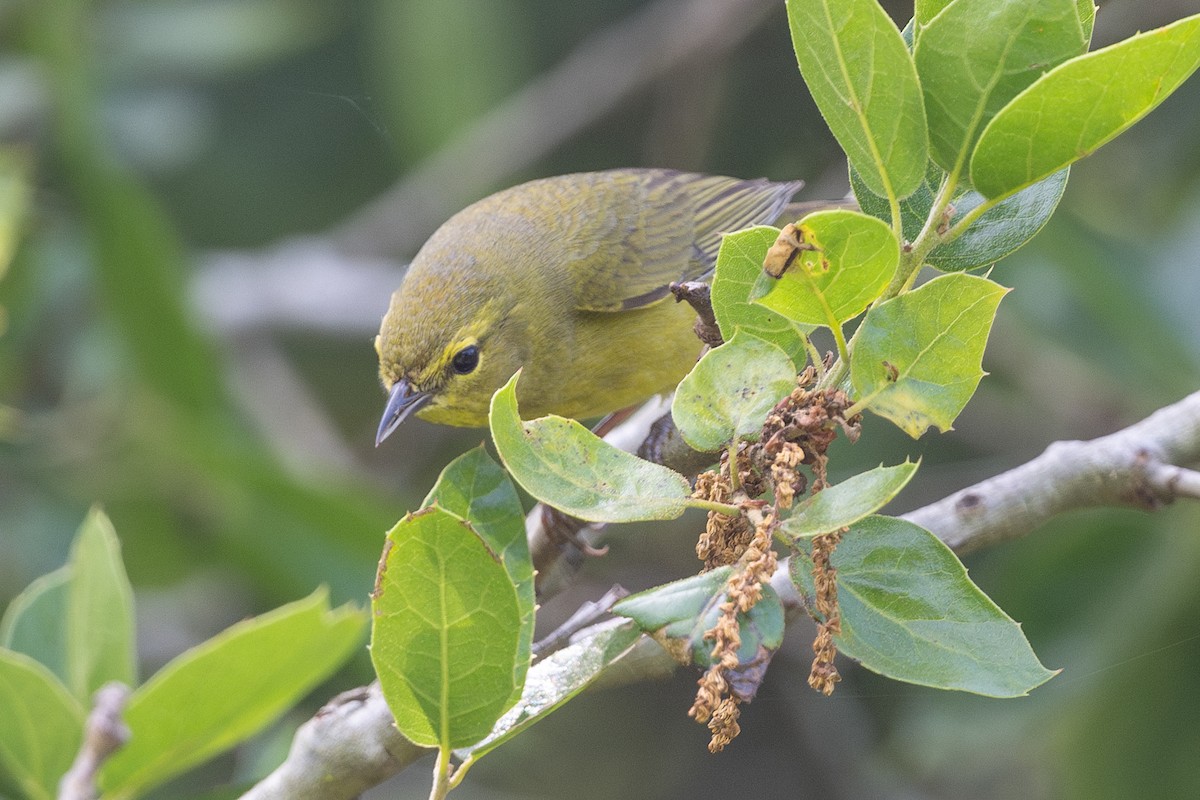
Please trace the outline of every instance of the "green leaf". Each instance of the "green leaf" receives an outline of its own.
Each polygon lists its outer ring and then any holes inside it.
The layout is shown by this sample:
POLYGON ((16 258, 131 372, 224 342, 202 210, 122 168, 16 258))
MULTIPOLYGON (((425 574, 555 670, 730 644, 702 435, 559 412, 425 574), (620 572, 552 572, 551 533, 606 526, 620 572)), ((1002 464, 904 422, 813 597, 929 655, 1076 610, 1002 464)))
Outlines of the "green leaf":
POLYGON ((912 437, 918 438, 931 424, 948 431, 984 375, 980 364, 998 304, 1008 290, 985 278, 959 273, 938 277, 917 288, 870 309, 860 328, 851 362, 851 378, 856 400, 863 402, 874 412, 891 420, 912 437))
POLYGON ((68 677, 67 685, 81 701, 87 702, 95 691, 107 681, 119 681, 131 687, 136 681, 132 590, 121 561, 120 544, 108 518, 99 509, 93 509, 83 523, 73 545, 69 559, 71 581, 67 596, 66 636, 68 677))
POLYGON ((677 518, 689 506, 690 488, 684 477, 665 467, 645 461, 610 445, 573 420, 550 416, 527 422, 520 420, 515 390, 519 372, 492 397, 490 416, 492 436, 502 461, 517 483, 537 499, 576 517, 595 522, 626 522, 642 520, 677 518))
POLYGON ((1096 10, 1095 0, 1075 0, 1076 10, 1086 41, 1090 43, 1093 32, 1096 10))
POLYGON ((898 30, 876 0, 787 0, 787 8, 792 38, 800 69, 816 103, 835 137, 873 192, 886 197, 903 198, 920 184, 928 160, 925 111, 914 62, 898 30))
MULTIPOLYGON (((1012 253, 1031 239, 1044 227, 1059 204, 1067 183, 1069 170, 1064 169, 1008 197, 980 215, 961 235, 947 243, 937 245, 926 258, 926 263, 942 271, 962 271, 990 265, 1012 253)), ((931 162, 926 182, 900 204, 904 237, 914 242, 924 226, 946 173, 931 162)), ((850 179, 857 201, 864 212, 885 221, 890 219, 890 209, 886 199, 870 192, 855 171, 851 170, 850 179)), ((951 199, 951 211, 944 227, 948 229, 987 200, 981 194, 968 188, 961 188, 951 199)))
POLYGON ((455 459, 444 469, 422 506, 436 505, 467 521, 492 552, 499 555, 511 582, 516 588, 521 621, 514 677, 514 693, 519 693, 530 663, 536 605, 534 575, 525 528, 525 515, 515 488, 505 471, 493 461, 481 445, 455 459))
POLYGON ((68 599, 73 571, 70 566, 64 566, 35 580, 10 603, 0 624, 0 646, 31 657, 49 669, 65 685, 69 676, 67 636, 68 599))
POLYGON ((384 695, 402 733, 417 744, 449 749, 470 746, 487 736, 500 716, 519 696, 517 657, 521 646, 522 617, 516 590, 499 558, 467 522, 436 506, 406 516, 389 532, 374 591, 371 656, 384 695))
MULTIPOLYGON (((1059 204, 1067 184, 1070 169, 1065 169, 1029 186, 995 205, 977 217, 961 235, 947 243, 938 246, 926 257, 926 263, 942 271, 962 271, 990 265, 1014 252, 1034 237, 1047 223, 1059 204)), ((973 189, 956 195, 952 201, 953 212, 947 220, 950 227, 985 202, 985 198, 973 189)))
MULTIPOLYGON (((614 606, 612 613, 632 619, 644 631, 651 634, 671 652, 688 654, 692 663, 703 668, 710 666, 713 643, 703 635, 715 626, 720 613, 720 605, 726 601, 725 585, 732 571, 732 567, 721 567, 716 569, 629 596, 614 606)), ((742 636, 738 654, 740 664, 752 664, 759 656, 760 648, 773 653, 781 645, 784 627, 783 608, 778 596, 769 585, 763 585, 763 599, 747 614, 738 614, 742 636)))
POLYGON ((1075 0, 1041 0, 1033 4, 1025 0, 954 0, 922 29, 913 55, 924 94, 925 109, 928 120, 931 156, 942 168, 957 175, 975 145, 981 131, 1002 107, 1049 69, 1086 51, 1087 44, 1075 0))
POLYGON ((133 736, 112 758, 101 772, 101 785, 107 796, 132 797, 173 777, 248 738, 290 708, 311 689, 334 672, 361 643, 364 614, 349 607, 330 609, 327 590, 321 589, 305 598, 235 625, 172 660, 132 694, 124 716, 133 736))
POLYGON ((761 272, 752 293, 753 301, 794 321, 833 328, 855 317, 883 292, 894 275, 899 263, 899 243, 888 225, 873 217, 855 211, 832 210, 816 212, 805 217, 799 226, 805 242, 817 249, 800 251, 780 279, 761 272))
POLYGON ((32 800, 51 800, 57 796, 57 784, 71 764, 79 748, 82 737, 85 712, 80 704, 45 666, 23 654, 0 649, 0 707, 3 711, 0 727, 0 794, 32 800))
POLYGON ((1200 66, 1200 14, 1065 62, 1041 77, 1001 110, 982 133, 971 161, 971 180, 976 189, 989 198, 1002 198, 1085 157, 1141 119, 1167 97, 1200 66))
POLYGON ((133 594, 121 560, 120 544, 107 517, 97 509, 91 510, 79 529, 66 565, 36 580, 10 604, 0 625, 0 642, 6 648, 31 656, 50 669, 72 692, 79 701, 88 704, 94 691, 111 679, 129 685, 135 684, 133 594))
POLYGON ((795 386, 796 368, 786 354, 776 346, 739 330, 731 340, 705 354, 677 387, 672 406, 672 415, 678 430, 688 444, 699 452, 716 452, 736 439, 756 440, 767 415, 779 400, 788 395, 795 386))
MULTIPOLYGON (((959 690, 994 697, 1021 696, 1057 674, 1042 667, 1018 625, 969 580, 965 568, 945 545, 925 529, 897 518, 871 517, 858 523, 844 536, 831 557, 831 564, 836 571, 842 632, 834 637, 840 651, 870 670, 898 680, 936 688, 959 690)), ((811 561, 803 553, 790 561, 791 578, 801 592, 812 599, 811 561)))
POLYGON ((914 13, 913 22, 918 32, 917 36, 931 22, 933 18, 952 2, 952 0, 915 0, 914 5, 914 13))
POLYGON ((781 348, 795 364, 803 365, 807 361, 805 336, 816 326, 799 325, 778 314, 750 301, 751 290, 762 271, 762 264, 767 252, 779 235, 779 229, 771 226, 757 226, 723 236, 718 254, 711 289, 711 301, 718 326, 724 340, 729 341, 739 329, 752 334, 781 348))
POLYGON ((585 689, 610 665, 629 652, 641 634, 639 629, 630 622, 610 625, 543 658, 530 669, 520 701, 503 715, 486 738, 458 755, 479 758, 547 716, 585 689))
POLYGON ((853 524, 877 511, 893 499, 917 471, 918 463, 907 462, 893 467, 880 467, 861 473, 817 493, 796 505, 789 516, 780 523, 778 533, 793 541, 835 531, 853 524))
MULTIPOLYGON (((938 13, 952 2, 952 0, 915 0, 914 22, 919 31, 923 29, 932 19, 938 13)), ((1074 0, 1077 14, 1086 41, 1090 41, 1093 29, 1096 9, 1094 0, 1074 0)))

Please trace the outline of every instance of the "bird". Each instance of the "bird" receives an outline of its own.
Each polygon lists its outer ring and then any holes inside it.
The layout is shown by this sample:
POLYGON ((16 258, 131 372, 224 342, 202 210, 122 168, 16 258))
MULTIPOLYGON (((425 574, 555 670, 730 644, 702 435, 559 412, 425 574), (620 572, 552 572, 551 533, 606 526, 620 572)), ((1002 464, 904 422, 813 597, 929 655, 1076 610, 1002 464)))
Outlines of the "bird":
POLYGON ((420 248, 392 297, 375 341, 381 383, 388 397, 375 442, 378 447, 411 413, 433 423, 472 427, 487 426, 490 397, 521 368, 517 398, 529 418, 551 414, 578 419, 599 417, 673 390, 703 351, 693 329, 695 311, 671 297, 671 282, 701 280, 712 274, 722 234, 775 221, 804 182, 739 179, 664 169, 630 168, 570 174, 534 180, 493 194, 450 217, 420 248))

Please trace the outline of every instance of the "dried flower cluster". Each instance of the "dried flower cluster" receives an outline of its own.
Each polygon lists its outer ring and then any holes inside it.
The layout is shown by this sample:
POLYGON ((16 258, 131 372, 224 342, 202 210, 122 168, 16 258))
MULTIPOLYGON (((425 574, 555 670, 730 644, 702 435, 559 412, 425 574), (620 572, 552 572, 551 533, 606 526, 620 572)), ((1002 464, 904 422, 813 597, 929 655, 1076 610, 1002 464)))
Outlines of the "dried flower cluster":
POLYGON ((857 415, 849 419, 844 415, 852 401, 839 389, 808 389, 814 382, 816 372, 811 366, 798 376, 796 388, 776 405, 765 421, 759 443, 752 447, 752 461, 764 465, 770 472, 779 508, 789 508, 795 495, 802 494, 807 488, 807 479, 796 468, 801 465, 808 466, 813 476, 812 492, 821 491, 827 484, 827 451, 841 429, 852 442, 857 440, 861 429, 861 418, 857 415))
POLYGON ((741 641, 738 615, 747 613, 762 599, 762 585, 775 572, 777 560, 771 545, 775 517, 769 513, 755 512, 756 522, 753 533, 725 587, 726 601, 722 604, 716 625, 704 637, 715 642, 711 653, 712 665, 699 680, 697 696, 688 714, 699 722, 707 723, 712 735, 709 745, 710 752, 719 752, 738 735, 738 703, 752 701, 771 655, 762 651, 750 662, 742 663, 738 657, 741 641))
POLYGON ((818 631, 813 645, 814 657, 808 681, 812 688, 828 696, 832 693, 840 677, 834 662, 837 650, 832 637, 840 632, 840 613, 837 596, 836 571, 830 564, 830 559, 844 531, 837 531, 814 537, 812 544, 813 577, 817 610, 823 621, 818 623, 818 631))
MULTIPOLYGON (((765 422, 758 443, 738 447, 734 465, 726 452, 718 469, 701 474, 697 479, 694 494, 698 498, 741 506, 744 512, 736 517, 710 511, 705 529, 696 546, 705 571, 721 566, 734 565, 717 623, 704 637, 713 642, 712 665, 699 680, 697 695, 689 714, 712 731, 709 750, 719 752, 738 735, 739 704, 752 700, 772 654, 763 651, 744 663, 737 657, 741 642, 738 614, 747 614, 762 597, 762 586, 776 570, 776 556, 770 546, 779 510, 790 508, 798 495, 826 487, 827 450, 841 430, 854 442, 860 433, 860 418, 844 416, 851 400, 837 389, 814 389, 817 371, 809 366, 797 379, 797 387, 774 407, 765 422), (766 508, 757 498, 771 490, 775 497, 775 508, 766 508)), ((817 609, 822 617, 814 647, 816 653, 809 685, 829 695, 839 678, 833 662, 837 651, 831 637, 840 631, 834 570, 828 560, 841 535, 840 531, 814 540, 814 577, 817 588, 817 609)))
MULTIPOLYGON (((752 527, 744 515, 732 516, 712 511, 708 513, 705 530, 697 541, 696 550, 698 558, 704 562, 704 571, 735 563, 748 545, 752 534, 752 527)), ((727 473, 710 471, 700 474, 697 478, 693 495, 701 499, 730 504, 732 492, 727 473)))

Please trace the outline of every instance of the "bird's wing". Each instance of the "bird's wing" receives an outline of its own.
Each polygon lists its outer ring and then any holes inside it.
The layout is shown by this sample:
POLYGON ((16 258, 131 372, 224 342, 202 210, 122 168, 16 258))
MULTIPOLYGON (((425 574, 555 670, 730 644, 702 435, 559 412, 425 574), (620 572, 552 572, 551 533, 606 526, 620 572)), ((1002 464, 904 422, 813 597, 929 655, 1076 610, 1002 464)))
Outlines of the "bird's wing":
POLYGON ((774 222, 802 182, 774 183, 764 179, 746 180, 661 170, 618 170, 599 174, 584 202, 587 208, 576 222, 581 228, 571 239, 582 244, 570 263, 578 309, 592 311, 619 311, 649 305, 667 296, 670 282, 701 278, 713 269, 722 234, 757 224, 774 222))

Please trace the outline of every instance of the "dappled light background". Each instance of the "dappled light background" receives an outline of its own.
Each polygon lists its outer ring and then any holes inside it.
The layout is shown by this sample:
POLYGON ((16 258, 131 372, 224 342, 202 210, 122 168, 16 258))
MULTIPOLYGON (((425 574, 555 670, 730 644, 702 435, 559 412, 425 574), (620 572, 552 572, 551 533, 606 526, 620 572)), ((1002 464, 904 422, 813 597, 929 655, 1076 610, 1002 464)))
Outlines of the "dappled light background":
MULTIPOLYGON (((563 4, 554 0, 175 0, 166 1, 0 0, 0 169, 29 181, 30 209, 18 226, 16 256, 0 288, 0 604, 64 561, 71 536, 93 503, 111 514, 136 591, 142 675, 232 622, 329 585, 337 602, 366 603, 385 530, 423 498, 441 467, 488 434, 410 421, 378 451, 372 441, 383 403, 371 340, 406 261, 445 216, 490 192, 536 176, 623 166, 654 166, 808 182, 801 199, 838 198, 846 192, 845 164, 795 70, 782 0, 663 0, 563 4)), ((1200 509, 1186 503, 1154 514, 1097 511, 1060 518, 1024 540, 967 558, 974 579, 1023 626, 1044 663, 1064 673, 1023 700, 990 700, 893 683, 846 665, 844 682, 829 700, 806 689, 810 630, 792 630, 757 700, 742 713, 743 735, 721 756, 706 753, 707 731, 686 719, 695 676, 582 697, 480 763, 458 794, 467 797, 683 797, 1110 798, 1200 796, 1200 509)), ((1035 456, 1052 440, 1106 434, 1197 388, 1200 346, 1200 78, 1195 77, 1142 124, 1075 168, 1061 209, 1041 235, 991 273, 1014 291, 1004 300, 983 366, 991 373, 953 430, 915 442, 875 418, 858 444, 836 449, 833 476, 921 455, 923 467, 892 510, 905 511, 1035 456)), ((542 609, 545 620, 559 619, 615 582, 636 590, 694 572, 699 515, 670 525, 613 527, 608 556, 587 563, 578 586, 542 609)), ((228 796, 278 763, 295 726, 333 692, 370 680, 364 655, 266 735, 165 789, 159 797, 228 796)), ((1199 11, 1200 2, 1101 1, 1095 37, 1100 45, 1199 11)), ((376 796, 428 791, 428 770, 418 766, 376 796)), ((912 8, 887 5, 901 22, 912 8)))

